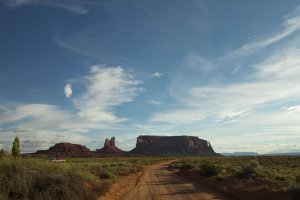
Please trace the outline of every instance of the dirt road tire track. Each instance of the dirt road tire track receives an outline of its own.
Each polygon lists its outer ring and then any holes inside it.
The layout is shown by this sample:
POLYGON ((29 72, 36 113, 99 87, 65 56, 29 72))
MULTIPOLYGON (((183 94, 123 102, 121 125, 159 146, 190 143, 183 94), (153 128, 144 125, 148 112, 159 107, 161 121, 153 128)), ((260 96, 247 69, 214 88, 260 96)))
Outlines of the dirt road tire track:
POLYGON ((140 174, 136 182, 136 186, 128 196, 124 200, 183 200, 181 199, 188 200, 229 200, 229 199, 208 189, 209 188, 195 184, 184 178, 180 177, 169 171, 167 169, 166 163, 159 164, 147 167, 146 168, 143 173, 140 174))

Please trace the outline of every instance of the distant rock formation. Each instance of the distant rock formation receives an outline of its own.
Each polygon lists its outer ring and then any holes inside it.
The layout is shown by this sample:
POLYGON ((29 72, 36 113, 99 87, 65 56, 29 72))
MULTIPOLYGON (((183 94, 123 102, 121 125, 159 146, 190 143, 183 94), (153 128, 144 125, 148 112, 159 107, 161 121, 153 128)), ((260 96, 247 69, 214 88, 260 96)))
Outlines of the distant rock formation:
POLYGON ((115 137, 113 137, 109 140, 110 139, 105 139, 104 147, 100 149, 96 149, 96 152, 102 154, 106 154, 110 155, 117 154, 123 154, 124 152, 122 150, 115 146, 115 137))
POLYGON ((93 154, 91 150, 84 146, 78 144, 64 143, 58 143, 56 144, 48 149, 49 150, 39 150, 34 154, 41 155, 45 155, 53 157, 89 157, 93 154))
POLYGON ((36 153, 30 154, 32 156, 54 158, 79 157, 91 157, 114 156, 132 156, 136 155, 141 156, 183 156, 193 155, 198 156, 216 156, 220 154, 215 153, 210 143, 207 141, 194 136, 149 136, 139 136, 137 139, 136 147, 132 150, 128 152, 123 151, 116 146, 115 141, 115 136, 110 139, 105 139, 104 147, 100 149, 96 149, 96 151, 92 151, 86 147, 78 144, 64 143, 58 143, 51 147, 47 150, 38 150, 36 153))
POLYGON ((189 155, 210 156, 214 156, 219 155, 213 149, 209 142, 194 136, 138 136, 136 146, 129 154, 146 155, 159 155, 164 156, 171 155, 169 156, 182 155, 189 155))

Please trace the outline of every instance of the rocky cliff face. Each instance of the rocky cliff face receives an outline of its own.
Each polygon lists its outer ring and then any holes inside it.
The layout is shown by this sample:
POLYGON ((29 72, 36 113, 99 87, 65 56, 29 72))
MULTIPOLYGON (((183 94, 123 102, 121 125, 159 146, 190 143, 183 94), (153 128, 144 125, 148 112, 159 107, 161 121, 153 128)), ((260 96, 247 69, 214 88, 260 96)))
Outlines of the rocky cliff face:
POLYGON ((35 153, 38 154, 43 154, 48 156, 59 157, 87 157, 92 156, 92 151, 86 147, 78 144, 64 143, 58 143, 56 144, 48 149, 49 150, 40 150, 35 153))
POLYGON ((96 152, 102 154, 110 154, 108 155, 116 154, 120 154, 125 153, 117 147, 115 145, 115 137, 113 137, 109 140, 110 139, 105 139, 104 147, 100 149, 97 149, 96 152))
POLYGON ((217 155, 208 141, 192 136, 138 136, 136 146, 130 153, 134 154, 143 155, 194 155, 209 156, 213 156, 217 155))

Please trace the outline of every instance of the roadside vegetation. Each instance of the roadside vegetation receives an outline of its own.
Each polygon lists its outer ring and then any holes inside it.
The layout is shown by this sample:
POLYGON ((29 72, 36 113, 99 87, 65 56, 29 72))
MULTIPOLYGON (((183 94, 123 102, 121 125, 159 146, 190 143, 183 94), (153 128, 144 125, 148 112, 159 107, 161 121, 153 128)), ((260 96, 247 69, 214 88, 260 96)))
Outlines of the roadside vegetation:
POLYGON ((0 159, 0 199, 3 200, 23 199, 27 200, 65 200, 70 199, 74 200, 95 199, 106 192, 114 181, 120 176, 127 175, 141 171, 145 165, 151 164, 162 159, 160 158, 133 157, 127 158, 71 158, 62 163, 53 163, 48 161, 48 160, 36 158, 27 158, 13 159, 16 157, 8 156, 2 156, 0 159))
POLYGON ((186 177, 205 185, 214 187, 222 192, 227 193, 233 191, 242 195, 249 195, 249 199, 256 197, 251 195, 250 189, 258 194, 260 190, 262 194, 267 195, 268 192, 271 195, 284 195, 282 198, 293 199, 300 199, 300 157, 192 157, 179 160, 168 165, 170 170, 178 170, 178 174, 186 177))

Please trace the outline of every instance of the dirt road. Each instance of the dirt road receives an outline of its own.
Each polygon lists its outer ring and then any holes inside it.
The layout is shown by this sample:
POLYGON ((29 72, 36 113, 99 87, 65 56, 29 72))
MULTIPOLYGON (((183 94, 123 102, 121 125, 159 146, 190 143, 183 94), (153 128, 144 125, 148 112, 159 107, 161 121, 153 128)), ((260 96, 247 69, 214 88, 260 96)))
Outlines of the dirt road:
POLYGON ((171 172, 166 169, 166 165, 162 164, 151 166, 145 169, 144 173, 140 176, 137 185, 125 200, 179 200, 230 200, 226 198, 219 194, 217 194, 204 187, 195 184, 183 178, 178 176, 171 172))

